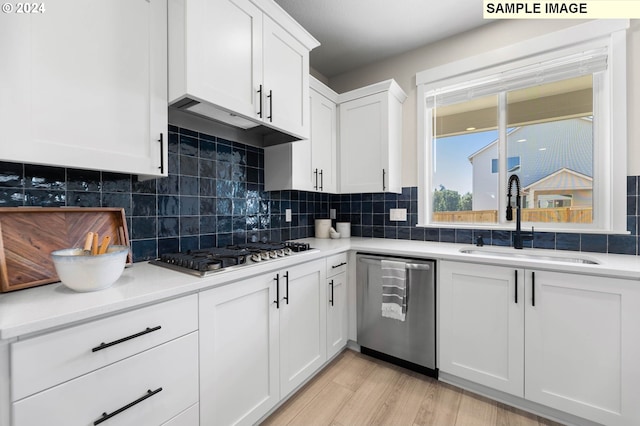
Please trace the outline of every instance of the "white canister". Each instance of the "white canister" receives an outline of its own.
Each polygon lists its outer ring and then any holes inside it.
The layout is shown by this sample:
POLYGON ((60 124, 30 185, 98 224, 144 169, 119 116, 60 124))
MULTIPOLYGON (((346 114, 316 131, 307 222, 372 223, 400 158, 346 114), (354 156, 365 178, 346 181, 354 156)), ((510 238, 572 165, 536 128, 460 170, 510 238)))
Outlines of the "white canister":
POLYGON ((340 234, 341 238, 350 238, 351 234, 351 226, 350 222, 337 222, 336 225, 336 229, 339 234, 340 234))
POLYGON ((315 219, 315 238, 330 238, 331 219, 315 219))

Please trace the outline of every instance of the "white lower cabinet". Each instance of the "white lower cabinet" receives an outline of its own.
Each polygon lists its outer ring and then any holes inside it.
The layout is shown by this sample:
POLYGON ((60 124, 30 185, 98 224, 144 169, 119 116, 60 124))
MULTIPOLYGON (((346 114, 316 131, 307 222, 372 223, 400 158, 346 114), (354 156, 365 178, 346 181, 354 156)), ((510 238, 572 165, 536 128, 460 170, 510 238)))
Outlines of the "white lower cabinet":
POLYGON ((188 407, 198 402, 198 355, 197 350, 198 342, 197 331, 67 382, 24 399, 18 401, 13 404, 13 426, 58 425, 86 425, 90 424, 121 425, 158 425, 172 418, 188 407))
POLYGON ((279 337, 279 317, 276 305, 276 283, 270 274, 249 279, 222 287, 199 293, 200 365, 200 417, 202 425, 254 424, 279 401, 279 337))
POLYGON ((524 381, 524 315, 524 299, 522 291, 522 282, 518 283, 519 301, 515 303, 516 286, 514 269, 442 261, 440 265, 439 312, 439 366, 440 370, 507 393, 522 396, 524 381))
POLYGON ((283 398, 313 374, 326 361, 326 315, 325 260, 318 260, 200 293, 199 307, 200 323, 200 417, 202 425, 254 424, 283 398))
POLYGON ((440 371, 580 417, 607 425, 640 424, 640 408, 637 403, 637 387, 640 377, 637 361, 640 357, 640 343, 635 335, 640 319, 640 289, 635 281, 621 279, 443 261, 440 265, 439 309, 440 313, 439 365, 440 371))
POLYGON ((343 253, 327 258, 327 289, 328 293, 327 298, 327 359, 331 358, 337 354, 346 346, 348 337, 347 296, 347 253, 343 253))
POLYGON ((292 267, 279 274, 281 299, 280 308, 280 388, 282 397, 286 396, 314 373, 326 361, 326 299, 325 260, 320 260, 292 267))

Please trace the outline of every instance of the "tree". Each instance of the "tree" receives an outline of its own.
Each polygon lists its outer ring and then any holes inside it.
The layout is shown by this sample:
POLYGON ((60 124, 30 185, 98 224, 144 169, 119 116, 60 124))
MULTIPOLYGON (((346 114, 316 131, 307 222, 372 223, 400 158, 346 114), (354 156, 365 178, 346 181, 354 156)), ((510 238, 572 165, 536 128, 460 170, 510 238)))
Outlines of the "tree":
POLYGON ((456 191, 447 189, 442 185, 440 185, 440 188, 435 190, 433 198, 434 206, 434 211, 438 212, 441 211, 457 211, 460 204, 460 194, 456 191))
POLYGON ((458 191, 447 189, 442 185, 440 185, 439 189, 435 189, 433 197, 434 212, 453 211, 472 211, 472 194, 468 192, 462 197, 458 191))
POLYGON ((463 196, 461 198, 459 208, 460 211, 469 211, 473 210, 472 205, 472 194, 468 192, 463 196))

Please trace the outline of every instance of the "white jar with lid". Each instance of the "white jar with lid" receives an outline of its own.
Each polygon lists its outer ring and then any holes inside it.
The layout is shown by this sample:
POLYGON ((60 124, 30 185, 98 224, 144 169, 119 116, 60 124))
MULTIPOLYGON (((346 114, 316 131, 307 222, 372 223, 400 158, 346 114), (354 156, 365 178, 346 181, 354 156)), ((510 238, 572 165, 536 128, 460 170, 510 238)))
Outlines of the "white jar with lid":
POLYGON ((315 219, 315 238, 330 238, 331 219, 315 219))
POLYGON ((351 234, 351 226, 350 222, 337 222, 336 225, 336 229, 339 234, 340 234, 341 238, 350 238, 351 234))

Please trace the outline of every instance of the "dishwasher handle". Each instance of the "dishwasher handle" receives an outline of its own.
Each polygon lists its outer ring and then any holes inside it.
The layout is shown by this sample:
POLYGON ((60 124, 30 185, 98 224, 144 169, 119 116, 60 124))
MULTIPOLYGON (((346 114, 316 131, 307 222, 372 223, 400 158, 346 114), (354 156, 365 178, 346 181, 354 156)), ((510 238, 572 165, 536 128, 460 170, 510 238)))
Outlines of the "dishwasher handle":
MULTIPOLYGON (((405 263, 405 268, 408 270, 430 270, 431 268, 431 264, 425 263, 405 263)), ((377 265, 381 263, 381 259, 365 258, 361 258, 358 260, 368 264, 370 264, 377 265)))

